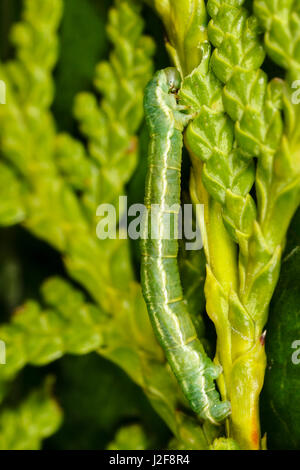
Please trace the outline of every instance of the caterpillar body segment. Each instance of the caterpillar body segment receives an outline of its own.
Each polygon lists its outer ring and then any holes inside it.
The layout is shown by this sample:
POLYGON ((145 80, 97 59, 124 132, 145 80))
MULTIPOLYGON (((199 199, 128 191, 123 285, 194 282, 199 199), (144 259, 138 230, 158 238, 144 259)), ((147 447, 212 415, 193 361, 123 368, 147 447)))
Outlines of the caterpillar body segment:
POLYGON ((180 209, 181 159, 183 142, 182 133, 191 118, 177 102, 176 94, 180 86, 180 74, 174 69, 168 68, 157 73, 147 87, 145 94, 145 113, 150 135, 145 201, 147 212, 146 220, 144 224, 141 251, 142 261, 141 272, 143 292, 152 324, 158 340, 165 352, 168 361, 192 409, 201 418, 216 424, 224 420, 230 412, 230 403, 221 401, 214 382, 221 373, 221 368, 213 363, 207 355, 198 337, 187 308, 183 295, 177 259, 178 251, 178 241, 170 229, 176 230, 180 209))

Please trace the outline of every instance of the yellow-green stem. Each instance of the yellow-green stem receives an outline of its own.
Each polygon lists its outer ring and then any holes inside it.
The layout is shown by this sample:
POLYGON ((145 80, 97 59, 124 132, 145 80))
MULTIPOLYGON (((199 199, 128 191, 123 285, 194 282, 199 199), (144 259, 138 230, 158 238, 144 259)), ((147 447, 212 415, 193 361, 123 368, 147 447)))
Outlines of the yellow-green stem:
POLYGON ((191 154, 192 163, 191 192, 193 202, 204 205, 204 211, 198 212, 198 218, 201 229, 207 260, 207 276, 205 290, 207 305, 207 313, 215 324, 217 335, 217 348, 215 361, 223 367, 223 373, 218 381, 218 385, 223 399, 231 401, 232 413, 226 424, 228 437, 233 437, 239 444, 242 449, 260 449, 259 396, 263 382, 265 367, 265 356, 263 339, 252 337, 243 340, 233 329, 230 320, 230 293, 238 291, 238 265, 236 244, 230 238, 223 224, 221 206, 209 196, 202 183, 202 163, 191 154))

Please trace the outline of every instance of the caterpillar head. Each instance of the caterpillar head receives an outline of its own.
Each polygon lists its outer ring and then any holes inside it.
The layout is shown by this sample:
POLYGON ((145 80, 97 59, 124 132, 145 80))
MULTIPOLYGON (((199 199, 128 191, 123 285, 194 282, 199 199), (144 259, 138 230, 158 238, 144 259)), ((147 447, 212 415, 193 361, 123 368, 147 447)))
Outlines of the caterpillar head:
POLYGON ((171 93, 175 93, 179 90, 181 83, 181 77, 179 73, 175 68, 171 67, 164 69, 164 71, 165 75, 168 86, 171 93))

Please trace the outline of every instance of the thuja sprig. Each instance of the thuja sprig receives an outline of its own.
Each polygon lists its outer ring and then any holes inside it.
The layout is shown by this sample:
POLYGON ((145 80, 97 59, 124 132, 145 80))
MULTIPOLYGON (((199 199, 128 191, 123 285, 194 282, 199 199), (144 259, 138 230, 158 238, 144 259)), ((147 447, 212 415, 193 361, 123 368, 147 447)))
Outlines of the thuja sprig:
MULTIPOLYGON (((88 138, 88 149, 91 158, 99 167, 97 184, 94 188, 94 200, 98 204, 104 201, 116 203, 119 196, 124 194, 124 187, 130 178, 136 166, 138 154, 138 147, 135 135, 141 123, 143 116, 143 90, 152 73, 152 57, 154 50, 154 43, 150 37, 142 35, 143 25, 136 2, 116 2, 117 8, 111 8, 109 16, 109 23, 107 29, 108 35, 113 45, 109 61, 100 63, 97 67, 94 83, 102 98, 99 106, 94 94, 88 93, 82 93, 77 96, 75 104, 75 115, 79 122, 82 133, 88 138)), ((85 196, 91 198, 91 193, 85 196)))
POLYGON ((62 421, 62 411, 51 395, 51 383, 48 379, 43 387, 31 393, 17 408, 7 408, 0 414, 0 450, 39 450, 42 445, 42 441, 56 432, 60 426, 62 421))
MULTIPOLYGON (((297 111, 291 102, 291 94, 286 83, 280 84, 278 80, 274 80, 267 84, 265 74, 260 70, 252 70, 256 59, 251 60, 251 56, 259 55, 258 48, 254 43, 258 41, 256 17, 251 16, 238 5, 234 16, 244 19, 237 23, 240 27, 232 30, 237 33, 231 38, 240 54, 231 55, 229 43, 231 26, 226 20, 227 5, 219 1, 217 9, 212 1, 211 11, 212 19, 209 36, 216 47, 214 54, 213 70, 225 84, 223 95, 225 109, 235 122, 236 138, 241 148, 251 157, 257 157, 256 173, 257 217, 253 225, 253 232, 248 242, 247 256, 240 256, 239 271, 240 278, 239 297, 255 324, 257 336, 261 333, 267 319, 268 307, 277 281, 286 232, 290 221, 299 203, 299 177, 298 138, 295 124, 289 125, 296 120, 297 111), (248 51, 243 49, 243 39, 251 29, 253 48, 248 51), (228 76, 217 66, 225 60, 229 71, 228 76), (249 83, 244 72, 248 63, 250 68, 249 83), (284 112, 284 128, 279 110, 283 103, 284 112), (224 35, 219 35, 215 32, 221 30, 224 35), (250 80, 256 75, 259 80, 250 80), (259 81, 261 87, 255 88, 259 81)), ((285 63, 288 68, 287 83, 294 74, 300 64, 295 52, 285 63)), ((280 14, 280 9, 273 4, 273 14, 276 9, 276 17, 297 19, 297 10, 291 5, 290 15, 280 14)), ((287 32, 297 40, 299 32, 295 21, 287 22, 287 32)), ((264 23, 268 25, 272 24, 272 15, 270 10, 269 22, 264 15, 264 23)), ((292 54, 295 49, 292 43, 286 55, 292 54)), ((269 34, 266 38, 267 50, 269 50, 269 34)), ((279 66, 284 63, 278 60, 279 66)), ((276 34, 279 34, 278 24, 276 34)))
POLYGON ((52 71, 56 62, 58 51, 57 30, 62 12, 62 0, 47 0, 40 9, 40 3, 35 1, 24 3, 23 20, 12 29, 12 39, 16 49, 16 59, 0 66, 1 74, 6 84, 7 92, 7 104, 0 108, 1 131, 0 132, 2 151, 4 162, 8 162, 15 175, 15 183, 22 187, 23 222, 33 233, 49 242, 61 250, 65 248, 69 224, 79 227, 85 225, 80 209, 76 204, 75 197, 59 176, 53 157, 56 137, 54 121, 49 109, 53 99, 54 87, 52 77, 52 71))
POLYGON ((200 218, 207 261, 207 273, 205 287, 208 314, 215 324, 218 342, 215 360, 222 365, 223 375, 218 382, 222 395, 231 401, 232 413, 229 420, 233 427, 240 418, 239 412, 247 408, 249 415, 243 414, 244 421, 243 426, 239 422, 239 432, 229 431, 238 441, 241 446, 249 446, 258 444, 245 443, 243 433, 247 435, 251 426, 258 426, 257 401, 254 406, 250 401, 257 393, 258 383, 262 386, 264 363, 263 345, 255 337, 255 326, 251 317, 243 307, 238 296, 239 282, 237 259, 237 243, 246 257, 247 244, 250 239, 256 214, 255 204, 249 193, 254 181, 254 163, 246 158, 235 142, 233 124, 229 116, 224 113, 221 97, 222 87, 210 67, 210 49, 205 44, 206 53, 200 66, 186 78, 181 93, 182 100, 196 112, 197 116, 186 132, 186 145, 190 151, 193 163, 193 169, 191 181, 191 192, 194 202, 205 204, 204 213, 200 218), (256 362, 255 381, 248 363, 246 374, 244 375, 241 357, 250 349, 256 362), (245 394, 249 400, 241 405, 241 396, 235 401, 235 394, 238 390, 245 394), (233 377, 244 382, 238 386, 233 377), (235 364, 239 370, 233 375, 235 364))
POLYGON ((20 370, 27 364, 41 366, 60 358, 66 353, 79 354, 85 354, 98 349, 102 342, 101 324, 105 317, 96 305, 86 302, 83 295, 70 286, 67 282, 59 278, 54 278, 47 281, 42 288, 42 293, 46 306, 44 311, 37 301, 29 301, 15 312, 10 323, 1 326, 0 333, 1 339, 6 343, 6 366, 0 369, 1 382, 6 381, 11 381, 20 370))
POLYGON ((23 199, 23 196, 25 188, 21 180, 17 178, 15 172, 11 170, 8 165, 1 161, 0 166, 0 183, 1 193, 0 197, 2 202, 0 208, 0 224, 2 227, 9 226, 22 222, 25 217, 25 211, 23 199))
POLYGON ((207 35, 206 25, 207 23, 207 14, 204 5, 204 0, 186 1, 181 1, 167 0, 163 1, 157 0, 149 0, 148 2, 153 6, 163 21, 167 32, 168 38, 166 45, 168 51, 174 64, 183 76, 190 72, 199 65, 201 58, 201 50, 198 46, 206 39, 207 35))
POLYGON ((202 170, 202 180, 208 192, 223 208, 223 220, 232 237, 243 246, 251 233, 254 219, 256 215, 256 209, 252 198, 249 193, 255 179, 255 169, 253 160, 246 157, 239 147, 235 145, 233 124, 231 119, 225 114, 222 99, 222 85, 211 69, 210 62, 210 45, 206 42, 200 48, 203 54, 201 64, 185 80, 180 95, 183 102, 198 115, 188 127, 186 134, 186 143, 191 153, 197 155, 204 162, 202 170))
POLYGON ((286 80, 283 93, 284 130, 278 150, 275 156, 273 177, 270 189, 270 195, 268 199, 268 208, 262 221, 263 229, 267 239, 274 245, 283 243, 289 223, 299 203, 300 171, 299 147, 300 143, 300 132, 298 122, 300 114, 299 104, 292 98, 295 91, 294 87, 300 76, 300 59, 299 54, 300 32, 300 16, 299 3, 295 1, 286 1, 279 3, 272 0, 254 1, 254 12, 265 31, 264 39, 267 52, 274 61, 286 70, 286 80))
POLYGON ((150 440, 142 426, 138 424, 131 424, 121 427, 116 433, 112 442, 111 441, 107 447, 107 450, 144 450, 148 449, 151 441, 150 440))
POLYGON ((276 63, 287 71, 287 78, 288 82, 299 79, 300 73, 300 57, 299 53, 300 33, 300 6, 298 0, 284 0, 280 2, 273 0, 254 0, 253 5, 255 15, 265 31, 264 41, 267 52, 275 63, 276 63))

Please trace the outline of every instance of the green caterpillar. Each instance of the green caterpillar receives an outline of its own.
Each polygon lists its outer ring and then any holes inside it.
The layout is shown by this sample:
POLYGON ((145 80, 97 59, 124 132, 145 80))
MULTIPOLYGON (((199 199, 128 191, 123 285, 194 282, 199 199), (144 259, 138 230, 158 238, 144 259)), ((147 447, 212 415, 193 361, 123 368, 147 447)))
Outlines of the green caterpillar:
POLYGON ((172 217, 176 226, 180 207, 180 198, 182 134, 191 117, 184 112, 185 107, 178 105, 176 95, 181 83, 180 76, 176 69, 168 68, 157 73, 146 88, 144 105, 146 118, 150 134, 150 139, 145 201, 147 216, 143 228, 141 253, 142 259, 141 277, 144 297, 146 301, 149 314, 154 330, 160 344, 164 350, 168 361, 193 411, 203 419, 207 419, 216 424, 222 421, 230 412, 230 403, 221 401, 213 381, 222 373, 220 367, 213 364, 206 354, 202 345, 198 338, 183 296, 177 260, 178 244, 176 237, 165 238, 165 225, 167 218, 172 217), (151 218, 155 206, 155 224, 151 218), (155 228, 156 237, 151 236, 155 228))

